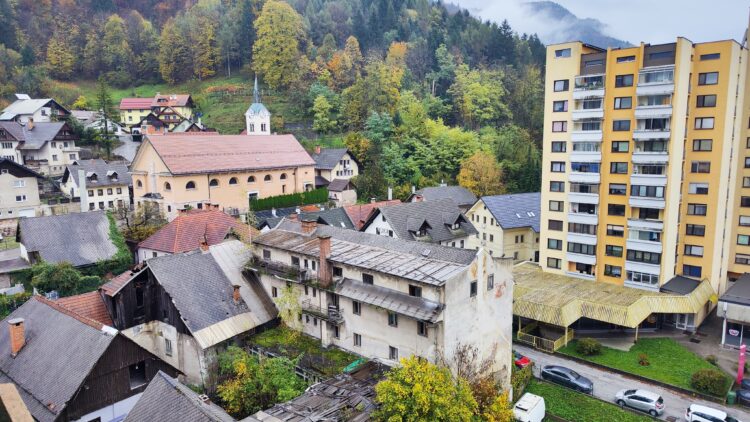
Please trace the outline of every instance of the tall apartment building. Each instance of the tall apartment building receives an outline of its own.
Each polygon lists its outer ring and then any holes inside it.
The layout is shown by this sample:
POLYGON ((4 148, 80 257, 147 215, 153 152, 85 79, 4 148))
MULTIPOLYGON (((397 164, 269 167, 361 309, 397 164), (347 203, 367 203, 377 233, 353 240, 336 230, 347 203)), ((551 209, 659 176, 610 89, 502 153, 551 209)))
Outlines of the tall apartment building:
MULTIPOLYGON (((546 271, 655 291, 677 275, 710 282, 715 292, 725 291, 728 271, 743 272, 750 268, 750 246, 736 246, 737 230, 750 235, 750 228, 739 228, 737 210, 741 210, 741 186, 750 186, 750 179, 740 177, 738 163, 745 161, 750 177, 750 152, 745 141, 749 107, 745 105, 747 50, 733 40, 695 44, 681 37, 673 43, 606 50, 578 42, 550 45, 547 50, 540 262, 546 271)), ((750 226, 750 211, 745 219, 750 226)))

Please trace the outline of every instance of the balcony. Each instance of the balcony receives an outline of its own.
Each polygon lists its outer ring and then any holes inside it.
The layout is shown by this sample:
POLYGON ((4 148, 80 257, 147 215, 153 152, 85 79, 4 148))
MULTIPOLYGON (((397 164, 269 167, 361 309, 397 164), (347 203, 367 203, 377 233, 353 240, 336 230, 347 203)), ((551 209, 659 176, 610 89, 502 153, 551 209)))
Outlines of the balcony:
POLYGON ((654 67, 647 70, 642 70, 639 74, 638 81, 638 85, 636 89, 636 94, 640 96, 643 95, 662 95, 674 93, 674 66, 658 67, 654 67))
POLYGON ((573 130, 571 133, 571 140, 574 142, 589 141, 602 142, 602 130, 573 130))
POLYGON ((632 162, 635 164, 666 164, 669 160, 669 156, 667 151, 660 152, 656 152, 638 151, 637 146, 632 155, 632 162))
POLYGON ((599 193, 589 193, 569 192, 567 196, 568 201, 570 202, 599 205, 599 193))
POLYGON ((657 95, 672 94, 674 91, 674 81, 666 82, 643 84, 639 84, 636 89, 636 93, 638 96, 645 95, 657 95))
POLYGON ((636 140, 666 139, 669 139, 671 135, 671 132, 669 128, 661 129, 640 129, 636 128, 633 132, 633 139, 636 140))
POLYGON ((591 280, 595 280, 595 275, 574 271, 566 271, 566 275, 582 279, 591 280))
POLYGON ((650 220, 644 219, 628 218, 628 229, 640 229, 657 230, 661 231, 664 227, 663 221, 659 220, 650 220))
POLYGON ((574 121, 586 119, 603 119, 604 115, 604 111, 603 108, 596 108, 592 109, 577 109, 572 111, 572 118, 574 121))
POLYGON ((583 263, 581 264, 596 265, 596 255, 590 255, 582 254, 571 252, 566 252, 566 260, 570 262, 583 263))
POLYGON ((601 162, 601 151, 574 151, 576 150, 570 152, 570 162, 601 162))
POLYGON ((645 105, 643 106, 637 106, 635 110, 635 115, 636 119, 655 118, 666 118, 671 117, 672 113, 672 105, 645 105))
POLYGON ((568 222, 571 223, 587 224, 592 225, 598 225, 598 214, 579 213, 575 213, 571 212, 572 213, 568 213, 568 222))
POLYGON ((577 183, 592 184, 600 184, 600 174, 591 172, 570 172, 568 176, 569 182, 577 183))
POLYGON ((662 253, 662 245, 660 241, 650 241, 635 239, 626 239, 626 246, 628 250, 636 250, 655 253, 662 253))
POLYGON ((634 207, 640 208, 644 208, 665 209, 665 202, 664 198, 646 197, 641 197, 629 196, 629 206, 634 207))
POLYGON ((317 274, 307 269, 300 268, 296 266, 290 265, 275 261, 264 259, 253 255, 248 265, 250 268, 259 272, 275 276, 285 280, 300 283, 315 281, 317 278, 317 274))
POLYGON ((648 282, 636 281, 630 280, 626 278, 623 284, 626 287, 635 288, 645 290, 655 291, 659 291, 658 279, 654 282, 648 282))
POLYGON ((644 174, 631 174, 630 181, 631 185, 656 186, 666 186, 667 182, 667 178, 666 175, 644 174))
POLYGON ((301 312, 308 314, 324 320, 337 325, 343 324, 344 320, 338 307, 332 304, 325 309, 311 302, 311 298, 301 302, 301 312))
MULTIPOLYGON (((570 242, 579 243, 589 245, 597 245, 597 236, 593 235, 577 233, 567 232, 567 241, 570 242)), ((576 261, 579 262, 581 261, 576 261)))
POLYGON ((650 264, 638 262, 631 261, 625 260, 625 271, 631 271, 655 275, 660 275, 660 264, 650 264))

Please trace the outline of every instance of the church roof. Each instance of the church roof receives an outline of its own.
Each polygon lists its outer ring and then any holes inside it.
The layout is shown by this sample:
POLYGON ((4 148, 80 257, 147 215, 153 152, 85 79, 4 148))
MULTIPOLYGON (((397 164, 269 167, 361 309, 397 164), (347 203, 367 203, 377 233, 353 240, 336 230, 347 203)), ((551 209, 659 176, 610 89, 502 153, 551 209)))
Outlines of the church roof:
POLYGON ((268 113, 270 114, 266 107, 261 103, 252 103, 246 112, 246 114, 253 114, 258 115, 264 113, 268 113))

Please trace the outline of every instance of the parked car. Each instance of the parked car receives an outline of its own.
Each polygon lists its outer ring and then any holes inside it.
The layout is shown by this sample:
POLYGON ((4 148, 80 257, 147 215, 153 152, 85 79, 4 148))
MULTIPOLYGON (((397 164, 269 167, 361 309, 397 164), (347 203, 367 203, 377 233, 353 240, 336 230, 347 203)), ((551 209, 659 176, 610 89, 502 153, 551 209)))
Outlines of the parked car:
POLYGON ((566 367, 553 365, 543 366, 541 373, 542 379, 571 388, 575 390, 589 394, 593 394, 593 382, 589 379, 566 367))
POLYGON ((514 363, 517 367, 521 369, 527 366, 531 363, 531 360, 527 357, 521 354, 514 350, 513 351, 514 359, 514 363))
POLYGON ((646 390, 638 389, 631 389, 627 390, 622 390, 617 393, 615 397, 615 401, 619 406, 624 407, 626 406, 638 410, 648 413, 653 416, 659 416, 663 414, 665 409, 663 398, 657 394, 646 390))
POLYGON ((686 412, 685 419, 689 422, 741 422, 730 416, 728 416, 726 412, 701 405, 695 404, 691 404, 686 412))
MULTIPOLYGON (((743 389, 738 391, 737 390, 736 395, 738 404, 745 406, 750 406, 750 389, 743 389)), ((745 382, 745 380, 744 379, 743 382, 743 386, 745 382)))
POLYGON ((519 422, 543 422, 545 415, 545 402, 543 397, 529 393, 525 393, 516 403, 513 409, 514 419, 519 422))

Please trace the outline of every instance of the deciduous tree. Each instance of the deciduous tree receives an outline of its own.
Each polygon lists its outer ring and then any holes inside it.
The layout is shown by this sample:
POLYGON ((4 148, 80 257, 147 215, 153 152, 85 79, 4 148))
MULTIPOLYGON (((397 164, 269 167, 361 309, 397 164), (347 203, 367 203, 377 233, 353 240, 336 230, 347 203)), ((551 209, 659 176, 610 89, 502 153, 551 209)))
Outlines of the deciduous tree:
POLYGON ((494 157, 490 153, 478 151, 473 155, 465 160, 461 164, 461 169, 458 175, 458 180, 459 184, 478 196, 494 195, 502 193, 503 189, 502 182, 502 174, 501 169, 494 157))
POLYGON ((302 18, 288 3, 276 0, 270 0, 265 3, 259 16, 254 24, 257 35, 253 48, 253 63, 255 71, 261 74, 265 82, 274 89, 290 86, 299 79, 301 70, 299 64, 301 53, 301 44, 305 39, 305 30, 302 18))
POLYGON ((313 129, 320 133, 327 133, 334 129, 337 123, 333 115, 333 108, 324 95, 319 95, 315 100, 312 109, 314 116, 313 129))

